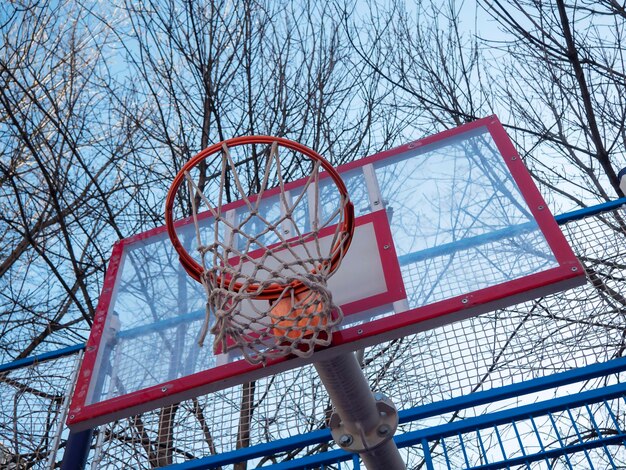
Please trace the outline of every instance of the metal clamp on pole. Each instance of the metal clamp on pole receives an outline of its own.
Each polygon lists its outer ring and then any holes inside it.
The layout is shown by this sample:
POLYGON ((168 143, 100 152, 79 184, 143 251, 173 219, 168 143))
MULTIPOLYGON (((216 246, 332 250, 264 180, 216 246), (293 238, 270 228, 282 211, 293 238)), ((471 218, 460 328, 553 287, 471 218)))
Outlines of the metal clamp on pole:
POLYGON ((338 412, 333 412, 330 418, 329 424, 333 438, 343 449, 353 452, 361 453, 375 448, 392 438, 397 428, 398 422, 398 415, 395 406, 389 398, 379 392, 374 394, 375 403, 378 413, 378 423, 374 428, 366 430, 359 427, 356 423, 350 422, 349 417, 344 421, 338 412))
POLYGON ((406 467, 392 438, 398 426, 398 415, 395 407, 390 399, 381 393, 372 394, 366 379, 354 354, 345 354, 326 361, 321 361, 314 364, 317 371, 329 394, 335 410, 331 416, 329 424, 333 438, 344 450, 358 453, 368 469, 404 470, 406 467))

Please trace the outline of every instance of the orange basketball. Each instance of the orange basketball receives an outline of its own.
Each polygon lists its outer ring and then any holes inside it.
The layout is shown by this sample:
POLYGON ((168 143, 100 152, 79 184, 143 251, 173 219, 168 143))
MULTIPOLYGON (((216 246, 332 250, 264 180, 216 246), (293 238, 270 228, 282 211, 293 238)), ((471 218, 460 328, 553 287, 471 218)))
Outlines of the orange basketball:
MULTIPOLYGON (((306 308, 303 316, 303 309, 292 309, 292 301, 290 296, 282 299, 274 304, 271 309, 272 317, 272 322, 274 326, 272 330, 273 335, 277 337, 286 337, 293 340, 300 339, 307 335, 313 334, 313 330, 306 330, 307 327, 315 328, 322 320, 322 325, 327 324, 327 319, 316 314, 322 311, 322 304, 318 303, 306 308), (304 317, 298 320, 299 315, 304 317)), ((316 295, 307 291, 294 296, 297 301, 305 300, 309 296, 313 296, 313 300, 316 295)))

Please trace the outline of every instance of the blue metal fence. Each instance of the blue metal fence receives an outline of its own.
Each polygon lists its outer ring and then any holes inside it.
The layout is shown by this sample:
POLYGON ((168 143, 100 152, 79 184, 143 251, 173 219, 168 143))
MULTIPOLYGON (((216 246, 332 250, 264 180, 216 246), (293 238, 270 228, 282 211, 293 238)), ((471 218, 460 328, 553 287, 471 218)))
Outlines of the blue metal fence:
MULTIPOLYGON (((574 468, 568 455, 581 452, 586 454, 588 468, 595 468, 587 450, 602 447, 609 462, 613 460, 609 446, 621 446, 616 451, 626 452, 622 447, 626 442, 626 423, 620 423, 612 409, 612 405, 626 406, 626 382, 613 385, 530 404, 402 434, 395 437, 398 448, 421 446, 426 469, 438 468, 475 470, 482 469, 511 468, 539 461, 546 461, 549 469, 554 466, 549 461, 563 456, 569 468, 574 468), (587 436, 583 440, 571 410, 587 413, 597 436, 587 436), (560 434, 555 415, 563 413, 571 429, 575 430, 576 439, 568 444, 560 434), (528 452, 520 434, 520 424, 532 428, 537 438, 536 450, 528 452), (595 421, 590 406, 600 403, 605 408, 610 421, 601 429, 595 421), (482 464, 473 464, 468 456, 467 441, 473 437, 478 440, 482 464), (488 456, 481 431, 494 437, 501 455, 494 458, 488 456), (463 462, 453 462, 447 451, 446 438, 458 440, 454 444, 461 447, 463 462), (549 443, 544 442, 538 430, 537 419, 547 417, 550 423, 542 423, 542 434, 554 434, 556 439, 549 443), (509 425, 507 433, 513 436, 519 446, 515 449, 507 442, 498 427, 509 425), (434 457, 430 449, 437 442, 443 451, 434 457), (553 433, 546 432, 546 425, 552 426, 553 433)), ((500 401, 523 396, 585 381, 596 378, 613 376, 626 371, 626 357, 516 384, 400 411, 400 423, 407 423, 500 401)), ((330 432, 324 429, 294 437, 191 461, 168 467, 173 470, 191 470, 208 469, 330 441, 330 432)), ((307 469, 354 460, 354 456, 342 450, 338 449, 265 467, 272 470, 307 469)))

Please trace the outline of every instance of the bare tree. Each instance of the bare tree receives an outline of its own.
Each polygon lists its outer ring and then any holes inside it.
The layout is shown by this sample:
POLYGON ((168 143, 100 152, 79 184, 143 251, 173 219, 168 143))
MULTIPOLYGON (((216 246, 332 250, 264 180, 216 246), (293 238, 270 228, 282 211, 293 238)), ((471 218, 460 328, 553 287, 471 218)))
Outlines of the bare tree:
MULTIPOLYGON (((0 231, 3 243, 0 252, 0 348, 4 362, 82 342, 86 339, 98 301, 100 288, 113 242, 135 231, 139 225, 131 216, 134 202, 128 196, 136 193, 137 187, 124 176, 124 168, 129 159, 129 149, 136 145, 134 123, 118 113, 110 93, 106 60, 112 44, 106 28, 93 18, 86 8, 74 2, 5 2, 0 7, 2 46, 0 52, 0 231)), ((65 392, 61 385, 72 375, 53 374, 53 369, 48 369, 50 380, 39 383, 41 379, 17 380, 4 373, 0 375, 0 383, 15 390, 13 422, 44 419, 36 410, 25 415, 20 404, 28 397, 45 397, 50 402, 45 426, 35 430, 14 426, 4 434, 18 460, 33 464, 47 460, 54 426, 65 392)))
MULTIPOLYGON (((112 245, 117 240, 162 224, 163 200, 171 180, 188 158, 207 145, 241 134, 267 134, 288 137, 313 147, 335 165, 496 112, 504 122, 536 179, 555 208, 581 206, 622 196, 615 173, 626 164, 623 40, 626 15, 623 4, 610 0, 548 3, 535 0, 481 0, 476 11, 457 2, 401 2, 356 8, 352 2, 268 1, 121 0, 113 3, 60 1, 6 2, 0 5, 0 231, 0 343, 4 362, 86 340, 112 245)), ((207 453, 213 454, 284 436, 285 429, 301 433, 325 426, 330 403, 311 370, 306 368, 281 375, 281 386, 271 379, 187 402, 102 428, 104 445, 129 452, 108 452, 113 465, 126 466, 125 456, 154 467, 207 453), (192 421, 202 433, 185 447, 178 432, 192 421), (215 416, 236 415, 225 434, 215 416), (218 411, 212 408, 218 400, 229 405, 218 411)), ((621 356, 626 348, 623 297, 616 288, 610 252, 583 256, 595 288, 587 297, 614 315, 591 323, 578 311, 558 316, 557 300, 549 299, 475 320, 484 330, 510 319, 511 326, 494 348, 487 367, 468 379, 470 392, 515 373, 551 369, 561 343, 596 356, 621 356), (544 356, 519 345, 541 342, 544 356), (552 323, 559 323, 562 334, 555 340, 552 323)), ((423 397, 445 392, 445 385, 432 380, 436 370, 403 370, 403 360, 419 351, 424 363, 436 356, 426 347, 440 332, 370 348, 363 363, 376 389, 392 392, 399 382, 419 385, 419 400, 412 393, 402 397, 401 406, 415 406, 423 397)), ((0 381, 15 390, 16 402, 27 393, 50 401, 49 423, 62 402, 62 391, 46 392, 43 387, 3 374, 0 381)), ((46 425, 39 443, 20 453, 21 431, 10 431, 11 453, 34 463, 45 460, 52 427, 46 425)), ((620 237, 625 223, 620 217, 603 219, 603 228, 620 237)), ((326 444, 266 458, 275 462, 324 449, 326 444)), ((246 174, 253 188, 260 155, 255 155, 246 174)), ((199 184, 202 188, 211 176, 201 167, 199 184)), ((295 178, 306 170, 294 163, 290 177, 295 178)))
POLYGON ((510 43, 500 46, 507 52, 500 72, 504 78, 513 76, 516 80, 503 80, 499 94, 504 105, 511 109, 511 124, 519 130, 518 135, 524 134, 523 148, 528 149, 527 162, 533 169, 535 177, 552 192, 583 206, 590 201, 605 201, 624 194, 619 188, 617 173, 626 163, 624 156, 624 125, 626 109, 623 98, 626 65, 622 53, 626 22, 615 2, 584 2, 570 3, 559 0, 553 4, 531 1, 515 2, 506 5, 498 1, 483 1, 484 8, 511 38, 510 43))
MULTIPOLYGON (((392 86, 395 101, 411 119, 406 131, 423 135, 494 113, 498 114, 508 129, 532 174, 554 209, 582 207, 624 196, 618 185, 617 172, 626 165, 624 142, 624 82, 623 40, 626 23, 621 6, 616 2, 545 2, 529 0, 496 1, 484 0, 476 11, 458 2, 420 2, 409 6, 404 2, 394 2, 387 8, 372 6, 365 20, 369 27, 351 41, 355 51, 370 68, 392 86)), ((553 313, 559 309, 550 300, 540 299, 535 303, 505 312, 498 319, 510 314, 517 324, 493 355, 493 362, 476 381, 474 391, 509 367, 514 368, 516 361, 505 364, 517 341, 529 345, 540 345, 539 352, 525 351, 521 357, 536 357, 535 363, 524 366, 536 371, 542 370, 544 362, 556 361, 565 366, 571 353, 559 350, 555 343, 573 341, 569 335, 576 335, 578 346, 599 355, 622 355, 622 343, 601 346, 609 349, 603 352, 590 345, 596 336, 624 330, 624 320, 611 319, 580 334, 578 328, 589 328, 584 311, 571 312, 557 320, 564 323, 562 334, 546 337, 542 332, 545 325, 556 321, 553 313)), ((586 267, 593 281, 593 298, 611 299, 607 310, 624 309, 623 299, 605 265, 597 259, 585 258, 586 267)), ((605 220, 607 230, 623 239, 624 223, 619 215, 605 220)))
MULTIPOLYGON (((125 177, 137 182, 136 175, 144 174, 152 192, 165 194, 170 182, 183 164, 195 153, 210 144, 238 135, 261 134, 284 136, 309 145, 337 165, 387 146, 395 139, 400 128, 392 119, 381 129, 373 127, 383 111, 377 106, 386 99, 387 93, 376 75, 363 74, 364 65, 355 61, 342 23, 347 12, 336 7, 333 3, 244 1, 199 2, 188 0, 146 0, 121 3, 123 20, 113 24, 106 16, 98 17, 124 50, 124 60, 129 68, 109 80, 110 95, 128 122, 132 122, 145 146, 133 149, 133 159, 126 162, 125 177)), ((253 439, 251 427, 254 412, 268 392, 258 397, 256 383, 244 384, 239 405, 240 414, 236 448, 247 447, 253 439)), ((164 443, 167 450, 159 451, 153 462, 168 463, 172 459, 171 430, 180 408, 174 407, 161 413, 155 436, 157 447, 164 443)), ((143 222, 159 223, 162 216, 162 205, 145 201, 140 218, 143 222)), ((203 418, 210 414, 198 405, 194 415, 202 420, 210 451, 216 452, 211 423, 203 418)), ((252 190, 257 177, 260 155, 254 154, 246 174, 252 190)), ((306 168, 297 160, 288 171, 291 180, 301 176, 306 168)), ((201 164, 197 186, 203 188, 211 176, 201 164)), ((226 199, 232 200, 238 197, 234 188, 226 188, 226 199)), ((143 433, 144 423, 130 422, 135 431, 143 433)), ((142 204, 138 194, 133 203, 142 204)), ((188 197, 181 205, 190 204, 188 197)))
POLYGON ((372 8, 368 16, 371 26, 360 36, 352 39, 355 50, 366 64, 393 87, 397 102, 412 115, 411 127, 419 132, 429 133, 436 129, 455 125, 497 112, 516 140, 535 178, 558 204, 583 206, 623 195, 619 187, 616 174, 626 163, 624 156, 624 105, 623 101, 624 63, 621 54, 624 30, 624 18, 614 2, 549 3, 536 1, 520 1, 506 2, 485 0, 479 4, 484 8, 474 11, 454 2, 423 2, 408 10, 404 2, 394 2, 392 7, 385 9, 372 8))
POLYGON ((0 61, 0 127, 2 147, 2 197, 0 201, 3 238, 0 272, 2 276, 2 326, 0 346, 9 357, 24 357, 36 351, 75 342, 85 335, 97 305, 98 289, 106 264, 108 246, 127 231, 119 214, 128 209, 125 194, 132 190, 120 176, 120 166, 134 131, 110 107, 110 101, 98 83, 102 65, 102 48, 106 47, 107 38, 102 28, 94 28, 84 16, 84 10, 70 2, 51 5, 42 4, 29 7, 4 6, 3 45, 0 61))

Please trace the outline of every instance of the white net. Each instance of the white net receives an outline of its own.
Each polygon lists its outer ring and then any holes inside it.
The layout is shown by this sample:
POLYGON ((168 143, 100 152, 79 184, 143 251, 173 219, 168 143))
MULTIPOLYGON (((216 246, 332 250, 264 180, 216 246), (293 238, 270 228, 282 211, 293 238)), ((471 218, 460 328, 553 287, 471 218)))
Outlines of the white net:
POLYGON ((197 243, 204 270, 200 276, 207 295, 206 317, 199 341, 203 342, 208 331, 214 335, 214 351, 222 353, 237 348, 251 364, 291 354, 307 357, 319 346, 328 346, 331 341, 333 327, 339 324, 343 317, 341 310, 334 302, 326 281, 337 269, 349 246, 351 235, 345 219, 350 202, 348 196, 338 191, 335 197, 335 207, 322 211, 320 185, 321 162, 316 160, 298 196, 291 196, 283 174, 278 142, 273 142, 268 151, 259 153, 255 188, 249 187, 238 173, 238 168, 228 146, 223 144, 218 161, 219 172, 214 173, 219 180, 218 201, 212 202, 189 173, 185 173, 196 231, 197 243), (263 197, 272 180, 276 180, 280 210, 276 217, 270 219, 262 212, 263 197), (245 205, 245 215, 234 216, 220 197, 228 184, 234 186, 245 205), (200 209, 209 209, 213 230, 208 234, 201 229, 200 209), (302 217, 302 206, 307 206, 308 217, 302 217), (249 196, 254 188, 258 193, 249 196))

